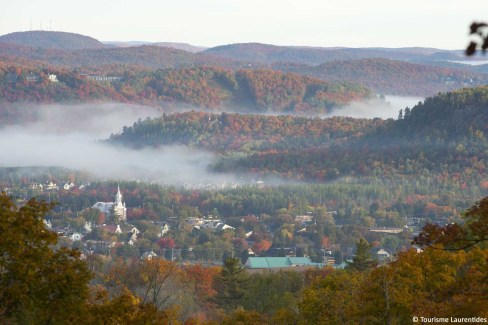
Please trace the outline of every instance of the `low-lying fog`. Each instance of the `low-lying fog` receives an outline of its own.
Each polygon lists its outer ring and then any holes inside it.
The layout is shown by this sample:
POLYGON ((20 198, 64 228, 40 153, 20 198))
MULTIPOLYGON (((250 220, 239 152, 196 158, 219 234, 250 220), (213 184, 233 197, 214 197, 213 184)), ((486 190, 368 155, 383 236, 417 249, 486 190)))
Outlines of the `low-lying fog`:
POLYGON ((374 99, 362 102, 355 102, 344 107, 337 109, 327 116, 346 116, 358 118, 380 118, 385 119, 392 118, 397 119, 400 109, 404 109, 407 107, 412 108, 425 98, 417 97, 409 97, 401 96, 385 95, 385 99, 374 99))
POLYGON ((215 156, 211 153, 179 146, 174 146, 155 149, 134 150, 111 146, 95 141, 108 138, 111 133, 119 132, 124 125, 132 125, 137 119, 157 116, 161 113, 151 108, 139 106, 115 104, 105 104, 101 105, 52 105, 39 107, 39 120, 27 125, 7 127, 0 129, 0 150, 1 154, 0 167, 47 166, 57 166, 87 171, 103 179, 128 179, 149 180, 165 184, 181 185, 188 183, 203 186, 207 184, 221 184, 235 181, 235 177, 227 175, 215 175, 207 172, 207 166, 215 161, 215 156))
MULTIPOLYGON (((253 180, 242 181, 234 175, 209 173, 208 166, 216 161, 217 157, 212 153, 180 146, 169 146, 155 149, 133 150, 127 148, 113 147, 97 140, 107 139, 111 133, 119 133, 123 126, 130 126, 139 119, 159 116, 162 112, 154 108, 134 105, 116 104, 87 104, 83 105, 49 105, 25 107, 37 111, 38 118, 36 122, 0 128, 0 167, 56 166, 87 171, 102 179, 119 179, 151 181, 166 184, 208 187, 253 182, 253 180)), ((364 103, 355 103, 336 111, 334 115, 368 118, 397 118, 399 110, 416 105, 423 98, 386 96, 385 101, 377 99, 364 103)), ((280 184, 284 181, 274 179, 271 183, 280 184)))

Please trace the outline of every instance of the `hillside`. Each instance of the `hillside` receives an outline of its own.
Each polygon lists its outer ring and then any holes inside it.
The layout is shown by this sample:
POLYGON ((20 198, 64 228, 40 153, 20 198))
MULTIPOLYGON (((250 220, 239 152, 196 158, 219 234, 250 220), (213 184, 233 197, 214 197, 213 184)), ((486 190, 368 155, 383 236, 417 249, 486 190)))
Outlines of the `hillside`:
POLYGON ((113 47, 94 49, 71 50, 47 48, 36 48, 10 43, 0 43, 0 57, 5 61, 16 64, 20 61, 27 61, 31 60, 43 63, 47 65, 53 65, 72 68, 85 68, 87 69, 108 66, 119 65, 125 65, 128 70, 130 66, 148 69, 176 68, 183 67, 206 66, 213 65, 232 68, 237 68, 244 65, 234 61, 215 57, 199 53, 192 53, 181 50, 153 45, 146 45, 130 47, 113 47))
POLYGON ((124 129, 122 133, 111 138, 110 142, 137 147, 180 144, 204 148, 221 153, 223 158, 213 166, 213 170, 228 173, 257 174, 261 176, 277 175, 288 178, 318 182, 330 181, 340 178, 382 177, 391 179, 419 177, 419 173, 437 182, 446 183, 446 177, 453 177, 452 185, 459 189, 466 187, 477 189, 486 178, 485 173, 488 167, 488 142, 485 135, 488 130, 488 86, 443 94, 427 99, 424 103, 402 112, 400 120, 368 120, 347 118, 313 119, 294 117, 220 115, 206 115, 202 113, 189 113, 143 121, 124 129))
POLYGON ((205 50, 204 53, 223 58, 237 60, 254 63, 264 63, 268 64, 279 63, 288 63, 312 65, 316 65, 331 61, 340 60, 354 60, 368 58, 382 58, 407 61, 424 59, 425 60, 435 60, 440 56, 454 60, 462 57, 455 51, 448 51, 436 49, 422 48, 333 48, 308 47, 286 46, 279 46, 257 43, 240 43, 234 44, 219 46, 205 50))
POLYGON ((145 45, 150 46, 158 46, 176 49, 186 51, 192 53, 197 53, 203 51, 208 48, 204 47, 196 46, 186 43, 174 42, 156 42, 134 41, 129 41, 125 42, 121 41, 104 41, 103 43, 108 45, 112 47, 132 47, 145 45))
POLYGON ((232 152, 244 152, 248 154, 254 152, 298 149, 320 147, 336 142, 341 142, 350 137, 358 137, 366 132, 370 132, 385 122, 381 120, 355 119, 344 117, 336 117, 328 119, 311 119, 303 117, 282 116, 246 115, 223 113, 219 115, 199 112, 189 112, 166 115, 157 118, 136 122, 133 126, 124 128, 123 132, 113 136, 108 140, 113 144, 120 144, 137 148, 148 146, 160 146, 178 144, 225 153, 232 152))
POLYGON ((106 45, 91 37, 73 33, 49 31, 27 31, 25 32, 16 32, 0 36, 0 43, 10 43, 34 48, 57 49, 66 50, 97 49, 106 48, 106 45))
POLYGON ((398 120, 392 125, 379 133, 383 137, 404 139, 408 141, 417 141, 428 138, 433 142, 440 141, 444 142, 451 141, 459 141, 463 139, 471 139, 475 138, 484 139, 488 131, 488 86, 473 88, 467 88, 458 90, 428 98, 423 102, 409 110, 402 111, 402 118, 398 120))
POLYGON ((488 83, 488 77, 487 75, 454 68, 437 67, 420 64, 376 58, 357 60, 328 62, 315 67, 293 66, 289 67, 285 67, 285 69, 299 73, 313 76, 323 80, 334 81, 346 81, 353 80, 366 86, 379 93, 418 96, 431 96, 439 92, 443 92, 468 86, 476 86, 488 83))
POLYGON ((152 44, 163 47, 167 47, 182 50, 193 53, 196 53, 201 52, 207 49, 206 47, 196 46, 187 43, 171 42, 158 42, 152 44))
POLYGON ((452 182, 463 188, 467 183, 469 188, 478 188, 481 182, 486 179, 485 173, 488 167, 488 142, 486 138, 488 115, 486 108, 488 103, 488 87, 468 88, 426 99, 424 103, 402 112, 402 118, 395 121, 389 121, 374 131, 346 142, 321 148, 306 148, 302 150, 258 153, 250 156, 224 162, 217 166, 219 171, 237 170, 244 171, 258 170, 262 173, 277 173, 281 175, 290 175, 294 178, 314 180, 335 179, 339 177, 377 176, 386 177, 419 177, 419 171, 438 179, 439 182, 445 182, 444 177, 456 177, 452 182))
MULTIPOLYGON (((326 81, 359 83, 379 93, 390 95, 417 96, 431 96, 439 92, 448 91, 468 86, 476 86, 488 83, 488 77, 483 66, 478 67, 431 60, 443 53, 436 49, 416 48, 394 49, 373 48, 365 49, 284 47, 253 43, 249 44, 237 44, 214 48, 199 52, 198 48, 178 43, 162 43, 147 45, 120 47, 106 45, 106 48, 81 49, 77 50, 54 48, 35 48, 24 45, 0 42, 0 57, 2 62, 12 65, 29 65, 29 60, 37 66, 45 68, 52 66, 77 69, 82 73, 91 74, 122 74, 128 71, 135 73, 148 70, 213 66, 236 70, 247 68, 257 69, 262 68, 269 68, 287 73, 291 72, 320 79, 326 81), (398 60, 416 60, 415 63, 398 60)), ((444 52, 449 56, 458 56, 456 51, 444 52)))
POLYGON ((143 104, 169 108, 178 108, 182 106, 220 111, 229 109, 241 112, 274 113, 327 113, 334 108, 338 108, 353 101, 366 99, 372 96, 371 92, 362 86, 346 83, 331 83, 290 73, 286 74, 271 70, 233 70, 214 67, 175 69, 135 72, 128 71, 119 75, 107 75, 115 79, 110 82, 100 82, 95 79, 106 75, 87 75, 74 70, 40 69, 36 67, 12 66, 0 64, 0 100, 2 107, 1 113, 2 119, 12 118, 12 114, 6 114, 13 109, 8 103, 61 103, 84 102, 106 102, 111 101, 143 104), (48 79, 53 73, 59 82, 53 82, 48 79))

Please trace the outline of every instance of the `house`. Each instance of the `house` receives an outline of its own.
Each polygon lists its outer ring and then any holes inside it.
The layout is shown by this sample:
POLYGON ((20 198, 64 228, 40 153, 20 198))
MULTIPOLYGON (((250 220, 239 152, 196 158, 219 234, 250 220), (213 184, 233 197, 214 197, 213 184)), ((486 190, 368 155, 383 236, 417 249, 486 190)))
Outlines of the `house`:
POLYGON ((63 187, 64 190, 69 190, 73 187, 75 186, 72 182, 68 182, 64 184, 63 187))
POLYGON ((248 258, 244 266, 249 269, 256 269, 267 270, 274 269, 276 270, 292 268, 296 269, 297 268, 307 269, 310 268, 319 268, 324 267, 324 263, 315 263, 311 261, 309 257, 292 257, 289 256, 285 257, 248 257, 248 258))
POLYGON ((391 256, 386 250, 382 249, 380 249, 376 254, 379 262, 385 262, 390 260, 391 256))
POLYGON ((47 229, 52 230, 52 224, 50 220, 48 220, 44 219, 43 222, 44 220, 44 225, 45 225, 47 229))
POLYGON ((157 236, 162 237, 165 235, 165 234, 169 232, 170 228, 169 224, 167 223, 163 223, 163 225, 161 227, 161 231, 159 235, 157 236))
POLYGON ((223 230, 234 230, 235 228, 222 222, 221 220, 215 219, 210 219, 192 218, 188 218, 187 217, 186 222, 192 225, 194 229, 202 229, 223 230))
POLYGON ((300 216, 296 216, 295 219, 295 223, 298 223, 303 225, 312 223, 313 219, 313 216, 309 215, 302 215, 300 216))
POLYGON ((53 74, 48 74, 48 80, 51 82, 57 83, 59 80, 57 79, 57 75, 53 74))
POLYGON ((89 233, 93 230, 93 226, 91 222, 90 221, 86 221, 84 226, 84 230, 88 233, 89 233))
POLYGON ((87 78, 95 81, 109 83, 114 82, 122 80, 122 77, 117 76, 113 76, 95 75, 87 75, 87 78))
POLYGON ((59 188, 56 183, 50 182, 49 181, 45 187, 46 190, 58 190, 59 188))
POLYGON ((81 241, 83 237, 81 233, 75 232, 70 236, 70 239, 73 241, 81 241))
POLYGON ((216 230, 235 230, 235 228, 231 226, 221 222, 220 222, 216 224, 215 227, 216 230))
POLYGON ((393 234, 397 234, 403 232, 404 229, 403 228, 391 227, 372 227, 371 229, 370 227, 370 232, 385 233, 393 234))
POLYGON ((152 258, 157 257, 157 254, 153 251, 147 251, 143 253, 141 257, 142 260, 152 260, 152 258))
MULTIPOLYGON (((129 245, 133 245, 137 240, 138 239, 138 235, 140 232, 136 227, 132 226, 130 227, 132 227, 127 233, 128 243, 129 245)), ((120 229, 120 225, 118 225, 118 229, 120 229)))

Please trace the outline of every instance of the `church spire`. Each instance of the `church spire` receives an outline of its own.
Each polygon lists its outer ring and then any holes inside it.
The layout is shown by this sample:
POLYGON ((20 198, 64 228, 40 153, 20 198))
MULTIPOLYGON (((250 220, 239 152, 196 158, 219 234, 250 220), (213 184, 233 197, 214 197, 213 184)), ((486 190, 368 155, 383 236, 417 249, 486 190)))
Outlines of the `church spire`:
POLYGON ((117 204, 122 203, 122 194, 121 194, 119 185, 118 184, 118 188, 115 201, 116 206, 117 204))

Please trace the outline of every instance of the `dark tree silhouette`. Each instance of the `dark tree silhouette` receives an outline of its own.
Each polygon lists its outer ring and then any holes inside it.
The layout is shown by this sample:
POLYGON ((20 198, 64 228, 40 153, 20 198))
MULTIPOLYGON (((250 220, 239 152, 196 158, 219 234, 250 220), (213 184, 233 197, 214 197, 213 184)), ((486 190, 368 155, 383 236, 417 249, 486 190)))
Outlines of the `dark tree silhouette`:
POLYGON ((470 35, 474 36, 474 40, 470 42, 465 51, 466 56, 471 56, 475 54, 479 47, 484 55, 488 47, 488 24, 481 22, 473 22, 470 27, 470 35))

